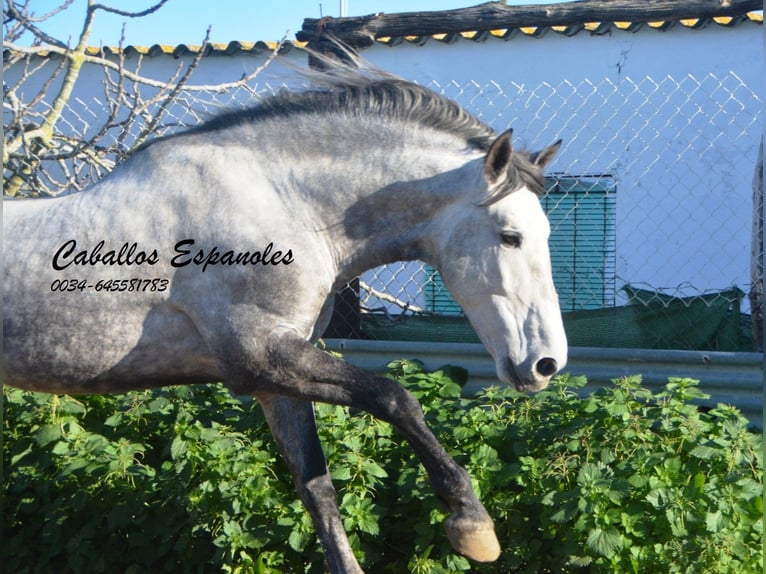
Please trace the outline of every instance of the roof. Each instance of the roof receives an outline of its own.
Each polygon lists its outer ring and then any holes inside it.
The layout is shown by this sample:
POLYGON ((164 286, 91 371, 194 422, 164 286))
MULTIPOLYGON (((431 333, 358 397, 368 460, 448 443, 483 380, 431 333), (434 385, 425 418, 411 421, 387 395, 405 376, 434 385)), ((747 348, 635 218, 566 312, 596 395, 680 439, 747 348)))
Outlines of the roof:
MULTIPOLYGON (((204 47, 205 55, 224 55, 251 54, 256 55, 273 52, 275 49, 279 49, 280 54, 288 52, 293 49, 305 47, 307 42, 291 42, 257 41, 253 42, 241 41, 232 41, 227 43, 209 43, 204 47)), ((195 44, 180 44, 176 45, 162 44, 155 44, 148 46, 127 45, 122 49, 125 56, 139 55, 152 57, 161 56, 171 56, 177 58, 188 54, 197 55, 203 49, 203 45, 195 44)), ((116 46, 90 46, 85 49, 86 56, 105 56, 120 54, 120 48, 116 46)), ((45 57, 59 55, 62 49, 42 47, 34 49, 34 54, 40 57, 45 57)), ((5 60, 12 51, 5 48, 2 52, 5 60)), ((31 51, 25 48, 25 52, 31 51)))
MULTIPOLYGON (((282 53, 290 51, 294 47, 301 48, 305 46, 307 42, 293 42, 287 41, 281 44, 274 41, 256 41, 252 42, 242 41, 233 41, 226 43, 208 43, 206 49, 206 55, 234 55, 242 53, 257 54, 272 52, 277 48, 282 53)), ((124 48, 125 56, 138 55, 151 56, 170 55, 178 57, 188 54, 198 54, 204 46, 195 44, 180 44, 176 45, 154 44, 150 46, 139 46, 129 45, 124 48)), ((90 47, 86 49, 86 54, 96 56, 104 53, 118 55, 119 47, 90 47)))
POLYGON ((745 18, 734 18, 726 16, 710 18, 687 18, 676 20, 661 20, 642 22, 616 21, 595 21, 572 25, 552 25, 524 26, 493 29, 485 31, 469 30, 453 33, 438 33, 426 35, 411 34, 402 36, 380 36, 375 39, 377 43, 395 45, 405 41, 421 45, 431 40, 446 43, 451 43, 461 39, 482 42, 492 38, 508 40, 521 36, 540 38, 549 32, 570 37, 583 32, 598 35, 606 34, 614 30, 634 33, 644 28, 664 31, 677 27, 693 29, 702 29, 713 24, 726 27, 734 27, 745 21, 762 24, 763 20, 762 11, 746 13, 745 18))
POLYGON ((521 36, 541 37, 550 32, 570 37, 582 33, 605 34, 614 30, 633 33, 646 28, 663 31, 679 27, 697 30, 710 26, 735 27, 747 22, 763 23, 763 0, 665 0, 659 3, 643 0, 581 0, 552 4, 506 5, 504 1, 486 3, 459 9, 429 12, 412 12, 393 14, 382 13, 352 18, 305 19, 301 30, 296 35, 298 40, 320 45, 329 34, 356 48, 366 47, 378 43, 395 45, 405 41, 422 44, 432 40, 449 43, 461 39, 484 41, 490 38, 508 40, 521 36))
MULTIPOLYGON (((415 12, 395 14, 372 14, 364 17, 305 19, 302 30, 296 34, 297 40, 280 43, 271 41, 234 41, 227 43, 210 43, 205 48, 205 55, 261 54, 279 48, 280 53, 302 48, 325 33, 329 32, 356 47, 365 47, 375 44, 393 46, 404 43, 423 45, 430 41, 450 44, 461 40, 484 42, 493 39, 507 41, 519 37, 539 38, 549 33, 569 37, 581 34, 602 35, 614 32, 634 33, 646 29, 664 31, 680 28, 699 30, 710 27, 732 28, 748 23, 763 25, 763 10, 752 8, 761 5, 761 0, 678 0, 662 3, 673 9, 659 14, 655 5, 644 0, 612 0, 607 4, 598 0, 580 0, 554 5, 540 5, 506 6, 504 2, 490 2, 467 8, 435 12, 415 12)), ((150 46, 127 45, 123 50, 125 55, 168 56, 178 57, 188 54, 199 54, 204 46, 193 44, 166 45, 155 44, 150 46)), ((119 47, 88 47, 86 53, 91 56, 119 54, 119 47)), ((41 47, 36 50, 37 55, 44 57, 58 52, 41 47)), ((9 51, 4 50, 4 59, 9 51)))

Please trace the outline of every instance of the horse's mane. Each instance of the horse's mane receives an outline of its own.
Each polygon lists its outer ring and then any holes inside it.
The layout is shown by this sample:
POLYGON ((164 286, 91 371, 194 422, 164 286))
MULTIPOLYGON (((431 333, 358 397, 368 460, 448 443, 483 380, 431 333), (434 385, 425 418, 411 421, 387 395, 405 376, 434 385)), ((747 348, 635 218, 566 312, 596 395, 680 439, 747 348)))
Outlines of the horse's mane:
MULTIPOLYGON (((349 118, 373 116, 410 123, 445 132, 464 139, 467 145, 480 151, 487 151, 497 136, 495 130, 451 100, 427 88, 395 76, 370 65, 356 56, 346 55, 351 62, 346 64, 323 55, 311 54, 321 59, 324 67, 323 71, 302 69, 298 72, 311 82, 312 87, 301 90, 284 90, 264 98, 249 108, 224 112, 182 133, 191 134, 209 133, 276 118, 287 118, 299 115, 312 115, 339 114, 349 118)), ((510 178, 507 191, 497 194, 496 200, 524 185, 538 195, 544 192, 544 179, 538 168, 532 164, 527 153, 515 151, 512 157, 516 176, 510 178)))
POLYGON ((304 90, 283 90, 264 99, 247 109, 227 111, 194 128, 195 132, 208 132, 275 117, 288 117, 303 114, 307 115, 341 114, 347 117, 375 116, 414 124, 449 133, 463 138, 470 146, 483 150, 488 149, 495 136, 494 130, 466 111, 456 103, 424 87, 372 68, 353 68, 347 65, 337 64, 335 68, 321 72, 307 70, 302 74, 309 77, 313 84, 311 88, 304 90))

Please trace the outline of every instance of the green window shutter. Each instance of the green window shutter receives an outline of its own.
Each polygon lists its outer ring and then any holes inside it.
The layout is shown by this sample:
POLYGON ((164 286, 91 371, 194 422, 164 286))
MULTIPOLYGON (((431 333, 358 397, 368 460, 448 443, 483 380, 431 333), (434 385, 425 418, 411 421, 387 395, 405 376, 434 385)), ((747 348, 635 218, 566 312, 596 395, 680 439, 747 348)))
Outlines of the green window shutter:
POLYGON ((541 201, 551 224, 550 248, 554 282, 559 293, 562 311, 570 311, 602 308, 614 305, 615 281, 615 200, 616 188, 613 178, 609 176, 591 176, 575 177, 564 176, 547 178, 547 191, 541 201))
POLYGON ((425 289, 426 303, 426 309, 430 312, 441 315, 463 315, 462 309, 458 303, 454 300, 446 287, 443 280, 438 272, 434 268, 429 265, 425 265, 426 279, 425 289))
MULTIPOLYGON (((558 291, 562 311, 596 309, 614 305, 615 283, 615 204, 616 184, 611 176, 563 176, 546 178, 546 194, 540 199, 551 225, 551 235, 549 241, 554 282, 558 291)), ((427 279, 425 286, 426 308, 432 313, 444 315, 459 315, 463 312, 448 292, 440 275, 431 266, 425 266, 427 279)))

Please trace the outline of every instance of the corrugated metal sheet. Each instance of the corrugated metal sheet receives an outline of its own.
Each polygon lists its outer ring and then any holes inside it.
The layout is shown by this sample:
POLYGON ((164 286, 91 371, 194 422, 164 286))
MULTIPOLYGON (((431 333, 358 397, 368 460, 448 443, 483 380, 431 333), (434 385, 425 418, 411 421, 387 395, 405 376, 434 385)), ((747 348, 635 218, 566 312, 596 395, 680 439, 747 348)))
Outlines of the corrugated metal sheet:
MULTIPOLYGON (((566 371, 574 375, 585 375, 590 383, 585 390, 594 390, 615 378, 627 375, 641 374, 645 385, 652 389, 660 389, 670 377, 687 377, 700 380, 700 389, 712 397, 706 404, 726 403, 738 407, 754 425, 763 428, 763 355, 759 353, 746 353, 628 349, 570 348, 566 371)), ((476 344, 328 339, 324 342, 329 348, 338 352, 350 363, 372 371, 383 371, 388 362, 402 358, 420 359, 430 370, 446 364, 457 365, 467 369, 469 373, 467 392, 475 392, 484 387, 499 384, 495 374, 494 362, 482 345, 476 344)))

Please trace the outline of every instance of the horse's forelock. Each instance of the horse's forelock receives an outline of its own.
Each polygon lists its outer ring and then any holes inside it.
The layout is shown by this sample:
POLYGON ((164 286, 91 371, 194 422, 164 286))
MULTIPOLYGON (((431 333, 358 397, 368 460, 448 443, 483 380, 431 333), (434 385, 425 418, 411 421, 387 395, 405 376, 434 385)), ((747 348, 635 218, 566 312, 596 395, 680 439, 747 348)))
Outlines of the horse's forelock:
POLYGON ((511 157, 511 164, 508 169, 506 181, 495 189, 478 204, 482 206, 488 206, 493 204, 514 192, 520 189, 525 188, 534 193, 540 198, 545 192, 545 179, 541 169, 532 162, 529 155, 524 152, 514 151, 511 157))
POLYGON ((516 176, 516 180, 513 185, 513 191, 525 187, 537 195, 542 196, 545 191, 545 179, 542 170, 532 162, 529 155, 524 152, 515 152, 512 157, 512 163, 515 169, 516 176))

